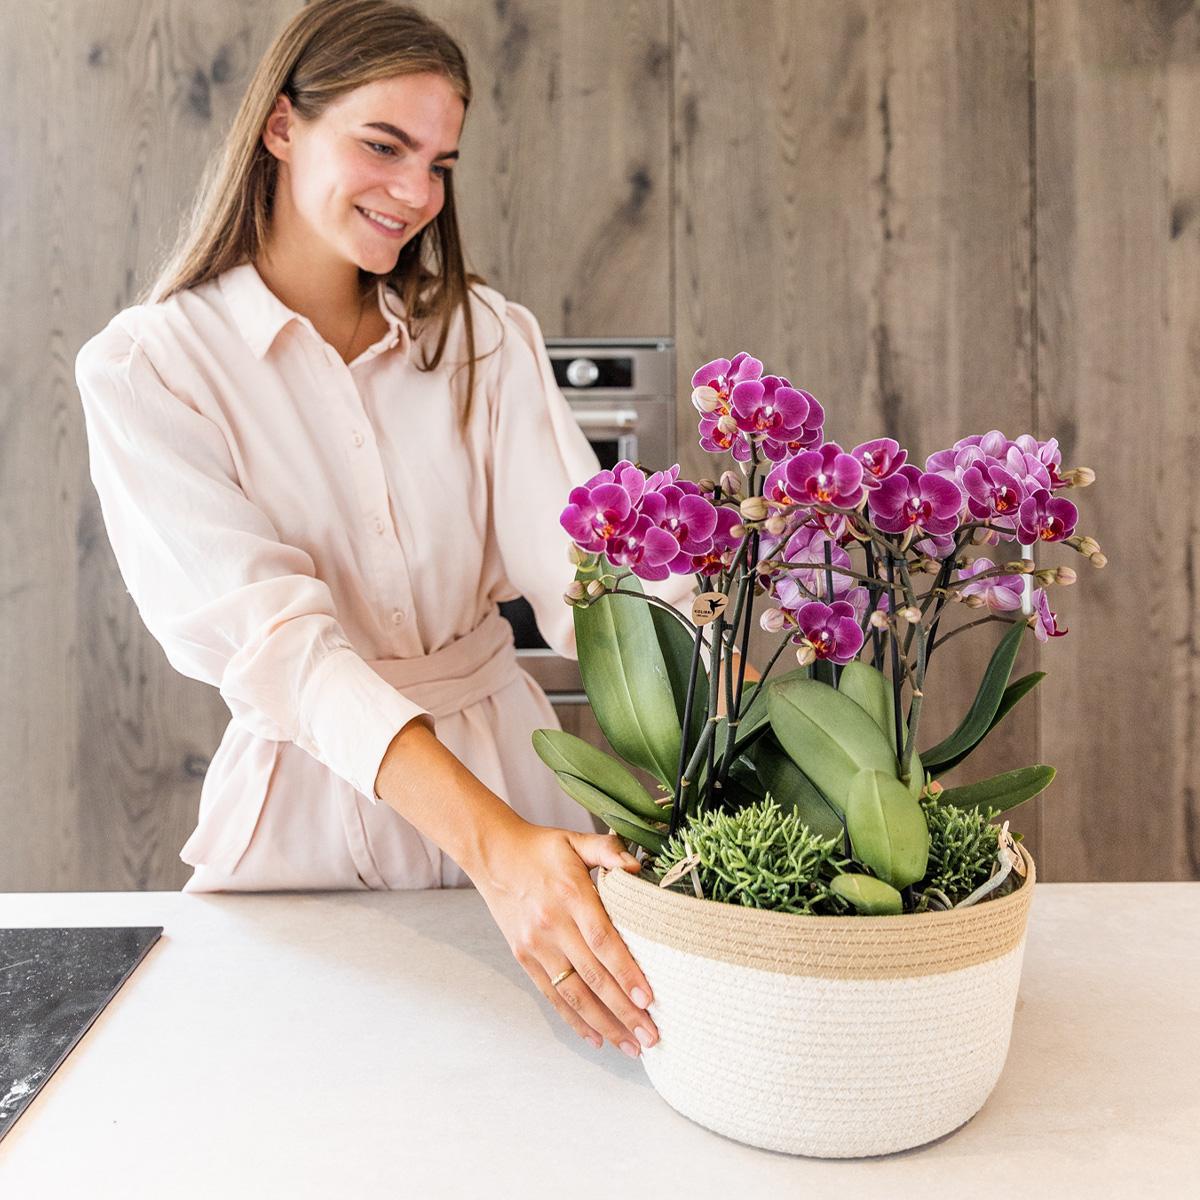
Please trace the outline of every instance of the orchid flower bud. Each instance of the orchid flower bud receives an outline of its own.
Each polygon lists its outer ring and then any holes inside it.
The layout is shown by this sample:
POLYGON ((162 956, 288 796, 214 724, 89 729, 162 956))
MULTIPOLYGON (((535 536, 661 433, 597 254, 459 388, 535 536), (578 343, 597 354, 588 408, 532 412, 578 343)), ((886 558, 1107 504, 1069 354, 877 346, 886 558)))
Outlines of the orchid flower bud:
POLYGON ((769 533, 774 536, 779 536, 783 534, 787 527, 787 522, 785 518, 778 514, 773 514, 766 520, 764 528, 769 533))
POLYGON ((811 644, 806 642, 796 649, 796 657, 798 664, 802 667, 806 667, 815 662, 817 656, 815 650, 811 644))
POLYGON ((694 407, 703 414, 711 413, 721 406, 721 400, 716 390, 707 385, 701 385, 693 390, 691 397, 694 407))
POLYGON ((911 624, 915 624, 920 621, 921 617, 920 609, 915 606, 911 605, 898 610, 898 615, 911 624))
POLYGON ((586 586, 586 594, 593 598, 597 598, 605 594, 606 589, 603 583, 598 580, 592 580, 586 586))
POLYGON ((585 594, 582 582, 578 580, 574 580, 568 586, 563 595, 565 602, 569 605, 573 606, 584 599, 585 594))
POLYGON ((701 493, 707 495, 711 495, 715 490, 717 485, 715 481, 706 477, 697 481, 697 485, 701 493))
POLYGON ((780 632, 786 626, 786 616, 780 608, 771 607, 764 610, 760 617, 760 626, 765 632, 772 633, 780 632))
POLYGON ((576 566, 581 565, 587 562, 591 559, 591 555, 579 547, 576 543, 572 542, 568 549, 568 557, 570 562, 576 566))
POLYGON ((734 418, 730 414, 725 414, 720 417, 717 422, 717 428, 722 432, 728 434, 735 434, 739 432, 738 426, 734 418))
POLYGON ((886 614, 876 609, 871 615, 869 619, 869 625, 874 628, 882 630, 888 628, 888 618, 886 614))
POLYGON ((742 524, 736 524, 728 529, 728 535, 732 538, 739 539, 745 536, 747 531, 742 524))
POLYGON ((740 501, 739 510, 744 519, 752 521, 761 521, 766 519, 768 512, 765 500, 760 496, 752 496, 740 501))
POLYGON ((1108 559, 1102 552, 1097 552, 1089 556, 1092 565, 1098 568, 1102 568, 1107 565, 1108 559))
POLYGON ((1057 568, 1044 568, 1034 572, 1034 577, 1039 584, 1044 587, 1049 586, 1057 582, 1057 568))
POLYGON ((1060 477, 1071 486, 1078 487, 1085 487, 1094 483, 1096 476, 1094 469, 1086 467, 1078 467, 1061 472, 1060 477))
POLYGON ((1056 571, 1056 577, 1055 582, 1061 585, 1069 585, 1074 584, 1077 580, 1077 574, 1073 569, 1065 566, 1059 566, 1056 571))
POLYGON ((722 489, 729 496, 737 496, 741 489, 742 482, 738 475, 732 470, 726 470, 721 474, 719 482, 722 489))
POLYGON ((986 600, 981 596, 973 594, 963 597, 962 601, 968 608, 976 609, 985 606, 986 600))

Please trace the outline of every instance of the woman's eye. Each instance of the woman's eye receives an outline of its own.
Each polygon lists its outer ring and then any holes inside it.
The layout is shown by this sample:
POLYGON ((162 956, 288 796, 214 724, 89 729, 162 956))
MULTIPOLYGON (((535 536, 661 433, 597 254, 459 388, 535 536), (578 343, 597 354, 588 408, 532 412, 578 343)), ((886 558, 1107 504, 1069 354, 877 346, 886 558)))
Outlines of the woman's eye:
MULTIPOLYGON (((376 153, 380 153, 384 156, 395 156, 396 153, 395 148, 387 144, 366 141, 364 143, 376 153)), ((436 165, 431 169, 438 174, 438 178, 444 180, 449 176, 451 169, 446 167, 436 165)))

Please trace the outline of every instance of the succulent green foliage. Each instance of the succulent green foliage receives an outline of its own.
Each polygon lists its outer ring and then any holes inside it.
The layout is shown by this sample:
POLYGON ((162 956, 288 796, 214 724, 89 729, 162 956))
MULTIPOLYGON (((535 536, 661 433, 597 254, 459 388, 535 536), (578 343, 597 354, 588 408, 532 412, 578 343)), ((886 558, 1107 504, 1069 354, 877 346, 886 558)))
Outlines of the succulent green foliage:
MULTIPOLYGON (((601 731, 619 756, 651 773, 670 789, 675 784, 682 727, 670 676, 651 613, 652 605, 635 596, 609 593, 585 606, 574 606, 573 613, 578 659, 583 684, 601 731)), ((575 577, 585 584, 598 577, 608 561, 602 558, 596 566, 581 565, 575 577)), ((645 594, 635 575, 621 579, 621 591, 645 594)))
POLYGON ((936 774, 945 769, 944 765, 948 760, 962 761, 983 738, 994 724, 1027 626, 1024 620, 1016 620, 1011 626, 994 650, 975 698, 959 726, 945 739, 924 753, 923 758, 927 769, 936 774))
POLYGON ((1043 671, 1036 671, 1023 676, 1006 687, 999 706, 983 736, 971 747, 943 760, 938 761, 931 773, 936 777, 943 775, 963 761, 1001 721, 1022 698, 1034 689, 1047 674, 1043 671))
MULTIPOLYGON (((896 739, 894 690, 891 683, 885 675, 870 664, 855 659, 843 667, 839 687, 840 693, 848 697, 864 709, 884 735, 897 758, 895 773, 899 775, 899 755, 903 747, 897 748, 896 739)), ((925 770, 920 756, 914 748, 910 758, 909 789, 915 799, 919 796, 925 785, 925 770)))
POLYGON ((556 777, 565 792, 585 808, 599 817, 621 836, 645 849, 650 853, 659 853, 666 840, 663 832, 624 808, 610 796, 580 778, 563 771, 555 771, 556 777))
MULTIPOLYGON (((792 913, 840 914, 849 911, 851 905, 831 889, 830 881, 847 864, 837 854, 838 838, 823 839, 803 825, 795 813, 784 813, 773 800, 744 807, 735 813, 708 811, 692 816, 655 857, 654 866, 660 876, 691 853, 699 857, 696 869, 705 898, 716 901, 792 913)), ((689 875, 671 886, 690 892, 689 875)))
POLYGON ((839 814, 844 812, 852 781, 861 770, 872 769, 896 776, 897 763, 891 743, 868 713, 852 699, 817 679, 777 680, 767 688, 769 717, 773 732, 786 753, 819 789, 839 814))
POLYGON ((991 823, 1000 810, 985 808, 962 809, 941 804, 930 798, 922 803, 930 834, 929 863, 920 887, 940 889, 953 903, 958 903, 989 878, 998 853, 998 827, 991 823))
POLYGON ((929 834, 920 804, 905 786, 890 772, 867 769, 859 772, 851 783, 845 814, 854 859, 896 888, 901 888, 920 880, 926 871, 929 851, 929 834))
POLYGON ((851 903, 861 915, 893 915, 902 913, 903 903, 901 893, 889 884, 875 877, 849 872, 836 876, 830 883, 831 890, 851 903))
POLYGON ((1055 768, 1043 764, 1012 770, 972 784, 941 791, 936 798, 939 804, 962 808, 995 807, 997 811, 1007 811, 1038 794, 1048 786, 1056 774, 1055 768))
POLYGON ((841 818, 817 788, 782 749, 774 736, 769 733, 755 744, 752 753, 759 777, 783 812, 793 812, 814 832, 823 837, 842 838, 844 827, 841 818))

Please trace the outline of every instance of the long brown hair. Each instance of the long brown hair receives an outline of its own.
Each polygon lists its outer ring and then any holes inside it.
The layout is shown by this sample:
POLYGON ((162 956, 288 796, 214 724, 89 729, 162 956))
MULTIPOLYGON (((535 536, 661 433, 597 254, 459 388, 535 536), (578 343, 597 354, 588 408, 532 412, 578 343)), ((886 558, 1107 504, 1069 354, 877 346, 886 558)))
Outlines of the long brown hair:
MULTIPOLYGON (((256 257, 266 241, 279 163, 263 144, 261 133, 280 93, 286 94, 302 119, 315 120, 337 97, 364 84, 404 74, 435 73, 446 78, 469 107, 471 87, 464 53, 448 32, 413 6, 382 0, 316 0, 295 13, 260 61, 223 143, 209 161, 189 217, 157 277, 138 302, 157 303, 256 257)), ((462 422, 468 420, 476 375, 475 332, 467 296, 471 283, 486 283, 486 278, 466 271, 454 201, 453 172, 445 176, 443 207, 436 218, 402 247, 396 266, 384 279, 400 294, 414 346, 426 323, 441 318, 435 351, 418 368, 430 372, 440 364, 455 310, 461 305, 466 335, 468 376, 462 422), (434 267, 424 264, 427 248, 434 267)))

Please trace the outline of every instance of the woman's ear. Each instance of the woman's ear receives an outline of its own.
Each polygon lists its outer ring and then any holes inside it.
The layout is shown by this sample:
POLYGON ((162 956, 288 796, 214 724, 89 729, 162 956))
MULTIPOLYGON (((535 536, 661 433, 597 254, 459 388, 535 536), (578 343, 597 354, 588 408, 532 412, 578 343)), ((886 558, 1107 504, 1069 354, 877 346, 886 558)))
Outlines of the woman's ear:
POLYGON ((285 162, 290 161, 292 145, 291 134, 294 123, 293 108, 289 97, 281 92, 276 99, 275 104, 264 125, 262 140, 268 151, 276 158, 285 162))

